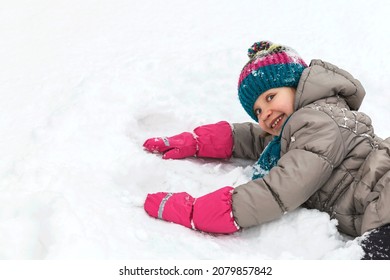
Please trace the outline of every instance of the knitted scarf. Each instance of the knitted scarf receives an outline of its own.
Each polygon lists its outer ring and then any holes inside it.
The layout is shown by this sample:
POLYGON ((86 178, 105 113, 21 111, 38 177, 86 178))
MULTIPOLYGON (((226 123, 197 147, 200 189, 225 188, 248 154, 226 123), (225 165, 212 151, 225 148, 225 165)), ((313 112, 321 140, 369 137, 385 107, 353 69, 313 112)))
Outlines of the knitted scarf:
POLYGON ((252 180, 262 178, 269 173, 272 168, 277 165, 279 158, 280 160, 281 144, 281 137, 284 127, 289 119, 288 117, 283 125, 282 129, 279 135, 274 137, 272 141, 271 140, 261 154, 257 162, 253 166, 253 173, 252 180))

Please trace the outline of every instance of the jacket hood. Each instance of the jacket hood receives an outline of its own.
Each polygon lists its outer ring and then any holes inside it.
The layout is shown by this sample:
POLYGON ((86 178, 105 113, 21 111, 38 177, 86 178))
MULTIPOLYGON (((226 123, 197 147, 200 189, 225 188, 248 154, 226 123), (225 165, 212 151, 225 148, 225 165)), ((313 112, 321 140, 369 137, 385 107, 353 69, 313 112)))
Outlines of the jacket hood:
POLYGON ((359 81, 346 71, 330 63, 319 60, 312 60, 309 67, 304 70, 297 87, 294 109, 297 110, 320 99, 336 96, 339 96, 344 99, 352 110, 358 110, 362 102, 365 95, 365 90, 359 81))

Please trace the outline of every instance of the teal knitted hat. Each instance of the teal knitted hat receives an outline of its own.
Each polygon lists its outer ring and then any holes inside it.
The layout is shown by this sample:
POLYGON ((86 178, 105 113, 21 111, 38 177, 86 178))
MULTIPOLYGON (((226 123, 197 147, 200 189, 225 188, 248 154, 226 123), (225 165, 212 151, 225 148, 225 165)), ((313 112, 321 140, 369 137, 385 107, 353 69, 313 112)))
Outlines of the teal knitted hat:
POLYGON ((238 85, 238 95, 242 106, 252 119, 257 120, 253 110, 254 104, 259 96, 264 92, 272 88, 285 87, 297 87, 299 80, 303 71, 308 66, 294 50, 286 46, 275 44, 269 41, 261 41, 253 44, 248 50, 249 62, 245 65, 240 74, 238 85))

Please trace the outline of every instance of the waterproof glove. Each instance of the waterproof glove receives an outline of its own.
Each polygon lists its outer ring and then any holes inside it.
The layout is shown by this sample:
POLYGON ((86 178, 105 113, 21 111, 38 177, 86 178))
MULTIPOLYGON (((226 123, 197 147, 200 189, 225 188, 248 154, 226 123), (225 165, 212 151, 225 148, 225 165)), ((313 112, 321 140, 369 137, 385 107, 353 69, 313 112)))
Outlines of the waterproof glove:
POLYGON ((210 124, 197 127, 192 133, 186 132, 170 137, 159 137, 147 139, 143 145, 144 148, 150 152, 163 154, 163 159, 180 159, 193 156, 212 158, 230 158, 232 154, 233 144, 232 128, 229 123, 225 121, 222 121, 215 124, 210 124))
POLYGON ((233 233, 239 230, 239 226, 235 222, 232 212, 232 196, 233 188, 228 186, 198 198, 194 198, 186 192, 176 193, 171 193, 161 192, 153 194, 148 194, 144 206, 145 211, 151 216, 157 218, 182 225, 186 227, 210 233, 217 233, 226 234, 233 233))

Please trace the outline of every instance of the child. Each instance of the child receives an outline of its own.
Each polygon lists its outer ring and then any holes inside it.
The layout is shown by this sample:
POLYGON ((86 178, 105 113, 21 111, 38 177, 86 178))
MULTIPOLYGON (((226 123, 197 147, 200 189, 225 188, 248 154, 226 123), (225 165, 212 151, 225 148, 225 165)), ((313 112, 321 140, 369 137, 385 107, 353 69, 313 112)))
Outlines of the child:
POLYGON ((157 193, 147 195, 144 207, 147 213, 154 217, 180 224, 193 229, 214 233, 229 233, 277 219, 284 214, 301 206, 326 212, 338 221, 338 230, 353 237, 368 233, 361 243, 365 253, 364 259, 390 259, 390 138, 383 140, 374 134, 370 118, 358 110, 365 95, 362 85, 347 72, 329 63, 313 59, 308 67, 292 48, 261 40, 248 50, 249 61, 244 67, 239 78, 238 97, 244 109, 259 125, 253 123, 231 124, 224 121, 196 128, 193 133, 185 132, 172 137, 148 139, 144 144, 146 150, 163 154, 163 159, 177 159, 191 156, 213 158, 224 158, 237 157, 257 160, 252 180, 235 188, 227 186, 196 199, 186 193, 157 193))

